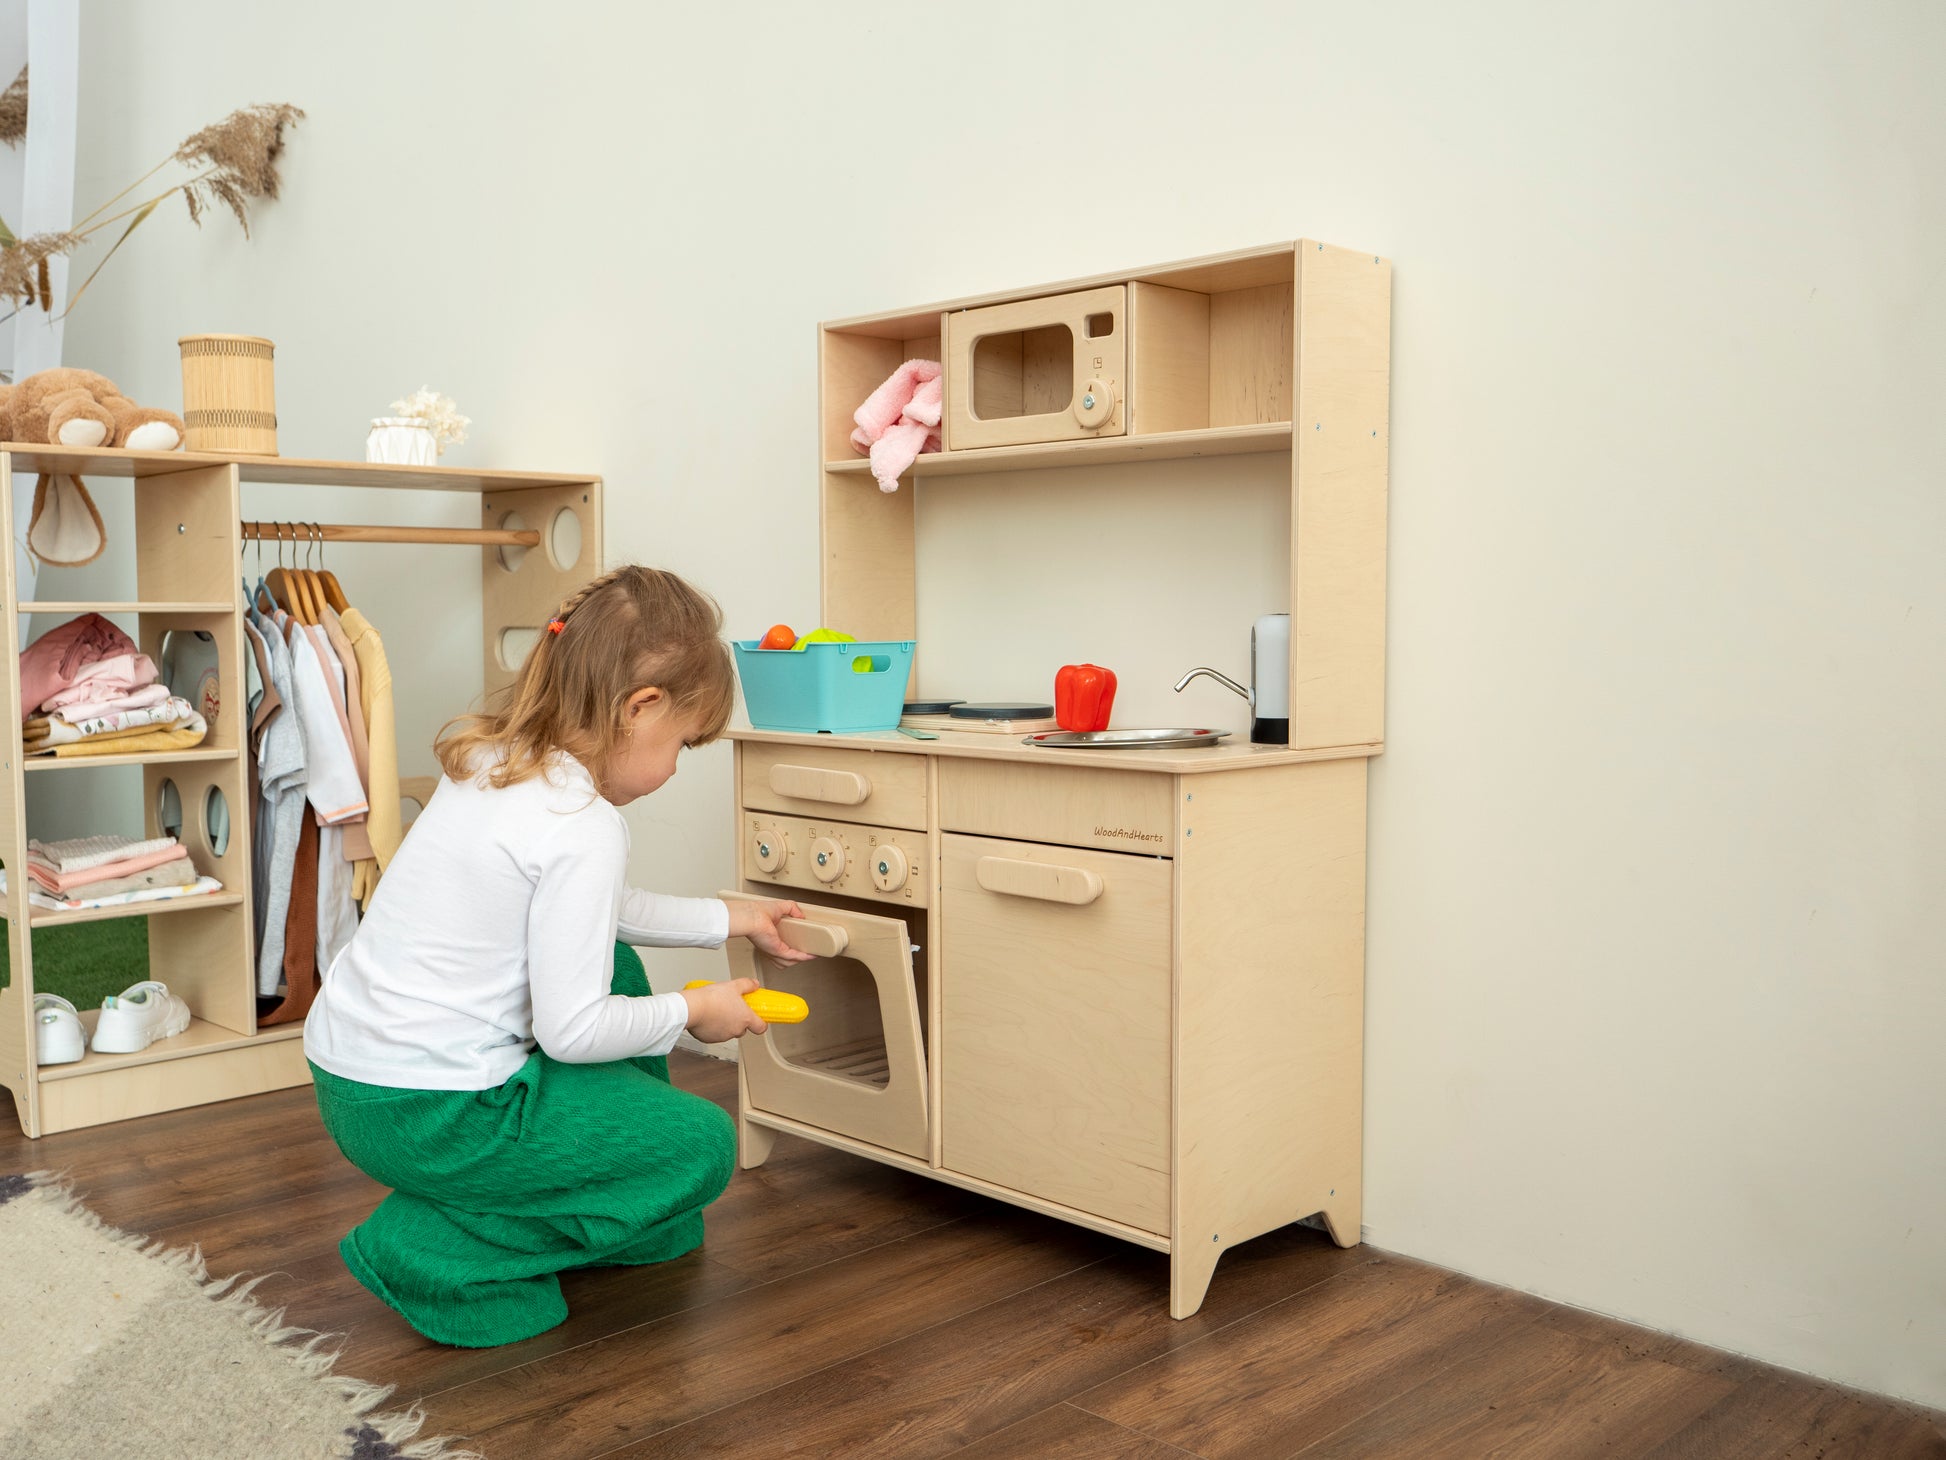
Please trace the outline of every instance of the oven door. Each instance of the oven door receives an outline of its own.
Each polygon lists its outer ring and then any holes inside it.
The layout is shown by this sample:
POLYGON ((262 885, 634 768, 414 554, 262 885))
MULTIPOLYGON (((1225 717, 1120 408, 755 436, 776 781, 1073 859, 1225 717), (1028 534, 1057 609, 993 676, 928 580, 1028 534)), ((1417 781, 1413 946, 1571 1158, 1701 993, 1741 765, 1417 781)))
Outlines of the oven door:
MULTIPOLYGON (((809 1004, 809 1016, 798 1025, 772 1024, 764 1035, 744 1035, 738 1052, 751 1107, 921 1159, 928 1157, 929 1131, 924 1042, 908 923, 896 916, 876 916, 799 901, 806 917, 784 922, 786 941, 817 956, 809 961, 783 967, 761 953, 745 938, 726 943, 730 977, 754 977, 767 987, 798 995, 809 1004)), ((742 894, 724 893, 725 900, 740 900, 742 894)))

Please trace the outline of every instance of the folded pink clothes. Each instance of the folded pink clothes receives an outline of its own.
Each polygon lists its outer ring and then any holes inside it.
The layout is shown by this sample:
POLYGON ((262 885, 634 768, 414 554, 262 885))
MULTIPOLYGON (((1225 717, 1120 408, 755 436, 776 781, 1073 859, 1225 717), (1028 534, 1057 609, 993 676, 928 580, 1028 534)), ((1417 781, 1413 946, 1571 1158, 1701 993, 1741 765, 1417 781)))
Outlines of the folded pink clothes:
POLYGON ((125 633, 99 614, 91 613, 78 617, 47 632, 22 652, 20 663, 21 717, 24 721, 42 705, 72 686, 85 668, 104 659, 122 655, 139 655, 139 648, 125 633))
POLYGON ((73 702, 42 708, 50 717, 72 724, 154 707, 169 702, 171 695, 168 686, 157 683, 132 690, 122 696, 95 702, 73 702))
POLYGON ((919 454, 940 451, 943 402, 942 367, 938 361, 910 360, 901 365, 854 413, 856 428, 849 439, 858 450, 869 453, 872 472, 883 492, 896 492, 899 478, 910 469, 919 454))
POLYGON ((77 872, 150 852, 178 846, 177 838, 168 835, 139 842, 118 834, 102 834, 96 836, 45 842, 31 838, 28 844, 28 859, 54 871, 77 872))
POLYGON ((145 729, 169 729, 195 727, 201 732, 207 726, 187 702, 179 697, 165 696, 161 702, 154 705, 71 721, 60 717, 45 719, 37 717, 25 722, 22 732, 28 754, 40 753, 57 746, 106 735, 130 733, 145 729))
POLYGON ((186 855, 185 851, 178 845, 76 872, 60 873, 32 861, 27 864, 27 872, 34 882, 51 892, 66 893, 93 883, 127 877, 186 855))
POLYGON ((161 689, 163 698, 167 696, 167 687, 158 684, 159 674, 154 663, 147 655, 136 653, 114 655, 82 667, 75 675, 72 684, 41 703, 40 709, 51 712, 73 706, 112 702, 151 689, 161 689))
POLYGON ((109 878, 77 885, 60 895, 68 899, 93 899, 167 887, 185 887, 195 884, 199 875, 185 850, 180 855, 158 865, 125 877, 109 878))

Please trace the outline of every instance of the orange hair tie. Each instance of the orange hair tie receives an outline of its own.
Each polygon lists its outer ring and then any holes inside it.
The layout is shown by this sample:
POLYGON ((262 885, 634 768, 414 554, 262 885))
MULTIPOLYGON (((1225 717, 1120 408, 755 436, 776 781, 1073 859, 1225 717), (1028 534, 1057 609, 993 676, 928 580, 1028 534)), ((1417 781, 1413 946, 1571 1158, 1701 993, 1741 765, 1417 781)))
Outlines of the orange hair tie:
POLYGON ((547 626, 549 632, 558 635, 564 630, 565 626, 564 620, 557 618, 551 620, 547 626))

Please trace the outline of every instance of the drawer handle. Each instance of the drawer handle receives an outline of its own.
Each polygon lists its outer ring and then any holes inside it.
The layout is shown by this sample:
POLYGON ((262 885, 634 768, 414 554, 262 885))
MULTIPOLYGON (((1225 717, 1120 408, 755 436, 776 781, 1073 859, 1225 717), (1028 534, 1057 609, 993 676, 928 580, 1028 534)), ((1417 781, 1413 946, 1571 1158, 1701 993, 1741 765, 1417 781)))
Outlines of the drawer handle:
POLYGON ((1031 898, 1080 906, 1090 904, 1100 896, 1104 886, 1103 878, 1095 872, 1082 868, 992 856, 981 856, 975 866, 976 881, 982 889, 996 894, 1031 898))
POLYGON ((768 770, 771 789, 777 794, 798 799, 845 805, 860 805, 870 796, 871 784, 868 778, 857 773, 790 764, 775 764, 768 770))
POLYGON ((794 918, 785 918, 778 921, 779 935, 789 947, 821 957, 837 957, 848 949, 849 935, 845 927, 794 918))

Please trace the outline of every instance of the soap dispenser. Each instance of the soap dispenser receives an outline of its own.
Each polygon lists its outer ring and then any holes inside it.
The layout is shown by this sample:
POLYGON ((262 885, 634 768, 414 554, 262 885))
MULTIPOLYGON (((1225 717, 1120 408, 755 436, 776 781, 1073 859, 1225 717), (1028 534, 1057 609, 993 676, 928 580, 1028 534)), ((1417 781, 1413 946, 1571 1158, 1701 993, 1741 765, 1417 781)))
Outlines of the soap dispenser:
POLYGON ((1198 676, 1210 677, 1245 699, 1252 708, 1251 743, 1282 746, 1289 743, 1290 659, 1290 614, 1282 613, 1259 616, 1253 625, 1251 636, 1251 686, 1247 689, 1219 671, 1206 667, 1193 668, 1174 685, 1178 694, 1198 676))

